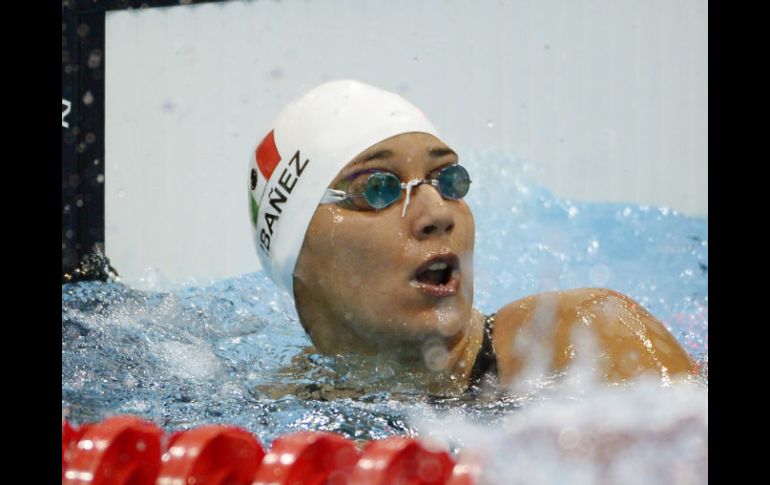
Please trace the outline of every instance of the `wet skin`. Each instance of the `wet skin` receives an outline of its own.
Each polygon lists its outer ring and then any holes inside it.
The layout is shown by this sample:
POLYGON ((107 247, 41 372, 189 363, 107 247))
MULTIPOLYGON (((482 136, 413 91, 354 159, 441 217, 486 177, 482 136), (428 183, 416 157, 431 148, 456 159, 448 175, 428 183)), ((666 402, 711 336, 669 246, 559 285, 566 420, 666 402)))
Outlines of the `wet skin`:
MULTIPOLYGON (((397 202, 379 211, 333 204, 319 205, 310 223, 294 273, 295 302, 301 322, 316 347, 323 353, 375 355, 407 366, 428 368, 432 373, 464 386, 481 346, 484 316, 473 307, 473 271, 474 219, 464 200, 445 200, 434 186, 420 185, 413 189, 405 217, 401 217, 406 194, 397 202), (422 285, 417 273, 442 257, 454 260, 451 283, 440 286, 422 285)), ((601 370, 608 380, 621 380, 647 371, 669 376, 693 371, 693 364, 681 346, 659 321, 627 296, 607 289, 577 289, 530 296, 510 303, 496 313, 493 341, 501 384, 513 383, 535 358, 545 359, 551 371, 563 370, 574 359, 580 331, 590 336, 601 370)), ((330 186, 361 170, 378 169, 394 173, 402 182, 426 178, 440 168, 458 162, 458 157, 447 145, 429 134, 407 133, 384 140, 359 154, 341 170, 330 186)))

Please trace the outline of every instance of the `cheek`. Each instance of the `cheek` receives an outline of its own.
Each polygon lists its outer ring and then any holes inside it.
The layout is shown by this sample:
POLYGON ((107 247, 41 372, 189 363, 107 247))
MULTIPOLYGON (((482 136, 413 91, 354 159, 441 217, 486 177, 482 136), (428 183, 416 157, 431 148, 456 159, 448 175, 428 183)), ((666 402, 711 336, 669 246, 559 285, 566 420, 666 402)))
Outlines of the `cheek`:
POLYGON ((397 268, 403 268, 405 263, 404 254, 404 234, 400 226, 390 221, 379 220, 373 221, 366 215, 353 214, 348 216, 338 215, 336 225, 326 238, 324 251, 328 258, 326 265, 338 273, 338 288, 346 293, 360 294, 361 290, 369 288, 382 288, 388 285, 397 274, 397 268))
POLYGON ((471 210, 463 200, 461 208, 461 213, 460 218, 463 222, 461 226, 460 226, 464 232, 463 236, 470 248, 473 248, 475 240, 475 222, 471 210))

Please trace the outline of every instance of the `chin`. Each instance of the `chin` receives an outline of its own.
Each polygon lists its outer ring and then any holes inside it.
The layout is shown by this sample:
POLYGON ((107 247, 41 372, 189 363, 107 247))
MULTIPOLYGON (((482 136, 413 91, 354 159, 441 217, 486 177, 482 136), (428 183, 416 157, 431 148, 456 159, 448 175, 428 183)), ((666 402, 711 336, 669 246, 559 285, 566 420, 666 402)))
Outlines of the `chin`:
POLYGON ((452 338, 465 330, 470 320, 470 315, 471 309, 468 305, 460 304, 457 302, 442 301, 442 302, 422 312, 418 315, 414 317, 413 332, 413 338, 421 341, 439 338, 443 340, 452 338))

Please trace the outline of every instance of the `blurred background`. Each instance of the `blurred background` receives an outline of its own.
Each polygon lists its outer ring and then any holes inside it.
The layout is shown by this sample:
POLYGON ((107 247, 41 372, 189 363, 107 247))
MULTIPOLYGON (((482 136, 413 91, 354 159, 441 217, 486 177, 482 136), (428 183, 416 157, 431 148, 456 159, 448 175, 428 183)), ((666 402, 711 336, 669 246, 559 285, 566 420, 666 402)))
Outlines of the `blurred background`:
POLYGON ((259 270, 247 216, 247 164, 250 152, 269 130, 272 119, 285 104, 321 82, 341 78, 355 78, 402 95, 421 108, 464 160, 492 153, 504 164, 509 158, 525 159, 535 179, 558 196, 578 201, 613 201, 667 207, 687 215, 708 218, 707 2, 703 0, 548 0, 544 1, 390 0, 330 0, 278 1, 262 0, 218 2, 157 8, 107 11, 104 27, 104 218, 106 254, 127 284, 141 287, 158 278, 174 283, 203 282, 259 270))

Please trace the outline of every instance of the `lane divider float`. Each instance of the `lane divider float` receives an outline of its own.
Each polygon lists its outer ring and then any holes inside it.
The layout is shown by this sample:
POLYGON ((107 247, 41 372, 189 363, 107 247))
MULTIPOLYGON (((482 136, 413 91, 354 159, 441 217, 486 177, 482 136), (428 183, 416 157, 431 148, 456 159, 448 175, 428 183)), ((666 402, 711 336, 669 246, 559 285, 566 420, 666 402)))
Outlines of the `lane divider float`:
POLYGON ((477 455, 460 453, 457 463, 442 447, 420 439, 395 436, 368 442, 361 449, 351 440, 332 432, 299 432, 277 437, 267 451, 256 437, 242 428, 223 425, 207 425, 166 435, 160 427, 134 416, 113 416, 99 423, 75 426, 64 420, 62 426, 62 485, 389 485, 399 483, 414 485, 477 485, 481 472, 481 461, 477 455))

